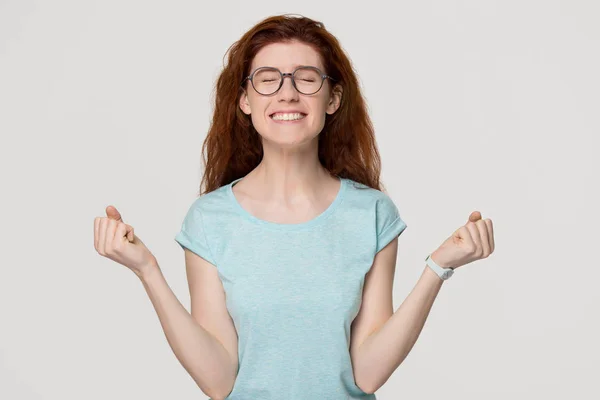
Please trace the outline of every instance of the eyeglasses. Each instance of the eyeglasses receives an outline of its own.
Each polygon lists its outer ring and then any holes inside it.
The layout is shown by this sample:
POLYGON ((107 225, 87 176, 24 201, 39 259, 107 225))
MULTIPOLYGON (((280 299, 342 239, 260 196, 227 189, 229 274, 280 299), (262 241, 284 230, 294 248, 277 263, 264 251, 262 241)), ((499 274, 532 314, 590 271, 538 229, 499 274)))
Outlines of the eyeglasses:
POLYGON ((335 82, 333 78, 323 73, 318 68, 310 66, 302 66, 297 68, 291 73, 282 73, 279 69, 272 67, 259 67, 247 77, 243 80, 242 85, 246 80, 250 80, 253 87, 256 92, 262 95, 271 95, 275 93, 282 87, 284 78, 289 76, 295 89, 302 94, 309 95, 316 93, 322 88, 324 80, 328 78, 335 82))

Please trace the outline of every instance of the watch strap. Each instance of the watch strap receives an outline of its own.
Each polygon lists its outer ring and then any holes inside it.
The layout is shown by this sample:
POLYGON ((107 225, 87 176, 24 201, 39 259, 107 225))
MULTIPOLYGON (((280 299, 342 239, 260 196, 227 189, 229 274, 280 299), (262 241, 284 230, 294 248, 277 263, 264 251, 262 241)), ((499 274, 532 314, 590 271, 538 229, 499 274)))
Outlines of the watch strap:
POLYGON ((454 273, 454 270, 451 268, 444 268, 435 263, 431 257, 430 253, 425 259, 426 263, 442 280, 446 280, 450 278, 454 273))

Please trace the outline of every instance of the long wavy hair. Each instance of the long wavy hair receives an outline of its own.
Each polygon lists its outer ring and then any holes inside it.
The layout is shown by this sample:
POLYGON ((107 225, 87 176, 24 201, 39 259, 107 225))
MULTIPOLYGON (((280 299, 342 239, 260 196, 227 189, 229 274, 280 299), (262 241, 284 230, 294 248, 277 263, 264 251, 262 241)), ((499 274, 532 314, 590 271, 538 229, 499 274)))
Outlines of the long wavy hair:
POLYGON ((339 109, 331 115, 326 115, 324 127, 319 136, 318 155, 321 164, 333 175, 351 179, 372 188, 384 190, 380 180, 381 162, 374 134, 374 129, 368 113, 366 104, 360 90, 358 80, 351 63, 335 36, 326 30, 323 23, 301 16, 286 14, 267 18, 255 25, 226 51, 227 61, 214 86, 215 104, 210 128, 202 147, 204 170, 199 195, 210 192, 247 174, 260 164, 263 154, 261 139, 251 123, 251 117, 243 113, 239 106, 240 96, 243 92, 242 81, 250 72, 251 62, 260 49, 269 44, 279 42, 300 41, 313 47, 320 55, 327 73, 343 88, 339 109))

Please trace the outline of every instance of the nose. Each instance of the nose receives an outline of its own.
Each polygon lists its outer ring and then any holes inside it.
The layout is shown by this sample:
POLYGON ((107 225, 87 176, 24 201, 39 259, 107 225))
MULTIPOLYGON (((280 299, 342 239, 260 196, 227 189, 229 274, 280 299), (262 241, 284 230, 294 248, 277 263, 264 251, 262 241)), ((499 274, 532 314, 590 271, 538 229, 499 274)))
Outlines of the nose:
POLYGON ((285 74, 283 77, 283 81, 282 86, 277 93, 279 101, 290 101, 297 100, 299 95, 298 91, 294 88, 292 80, 292 76, 285 74), (286 78, 290 78, 287 81, 286 78))

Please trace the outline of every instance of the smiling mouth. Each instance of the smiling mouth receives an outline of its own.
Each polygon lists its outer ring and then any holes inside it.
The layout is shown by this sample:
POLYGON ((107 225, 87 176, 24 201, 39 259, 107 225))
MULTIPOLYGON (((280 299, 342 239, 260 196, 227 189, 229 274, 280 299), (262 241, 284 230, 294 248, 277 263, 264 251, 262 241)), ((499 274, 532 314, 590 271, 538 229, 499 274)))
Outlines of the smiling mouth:
POLYGON ((295 121, 300 120, 306 117, 307 114, 301 113, 275 113, 270 115, 270 118, 274 120, 275 121, 295 121))

